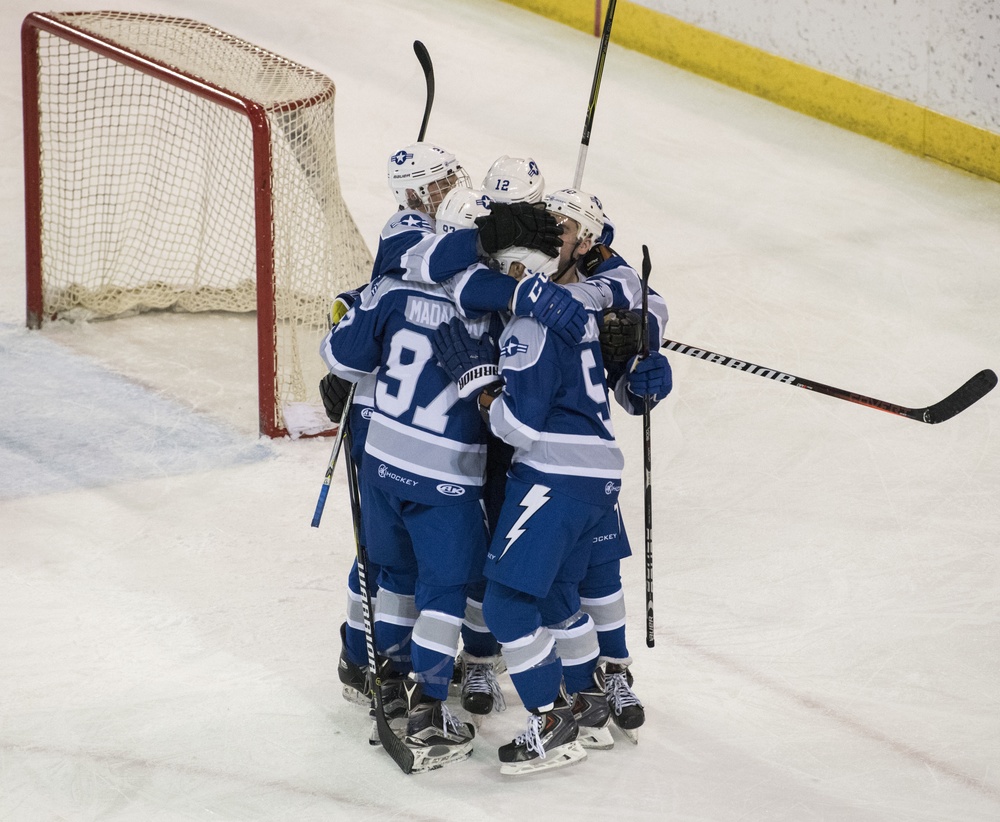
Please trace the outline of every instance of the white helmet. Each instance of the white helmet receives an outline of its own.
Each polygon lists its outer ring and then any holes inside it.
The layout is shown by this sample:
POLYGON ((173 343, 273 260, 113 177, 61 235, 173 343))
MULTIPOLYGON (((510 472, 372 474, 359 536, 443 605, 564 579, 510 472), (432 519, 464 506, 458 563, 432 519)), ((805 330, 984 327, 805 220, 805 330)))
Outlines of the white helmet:
POLYGON ((572 189, 562 189, 546 196, 543 201, 548 211, 564 215, 576 221, 580 226, 577 236, 578 241, 590 239, 596 242, 603 232, 605 222, 602 204, 596 196, 572 189))
POLYGON ((407 195, 407 190, 415 191, 426 213, 433 217, 440 201, 441 191, 446 193, 454 186, 470 187, 471 183, 469 176, 453 154, 435 145, 426 142, 412 144, 394 153, 389 159, 387 165, 388 183, 398 204, 406 209, 412 207, 407 195))
POLYGON ((464 187, 455 187, 447 194, 438 207, 436 215, 436 233, 442 234, 464 229, 474 228, 476 218, 489 215, 489 208, 492 201, 483 191, 464 187))
POLYGON ((511 268, 514 263, 520 263, 525 269, 524 276, 530 276, 534 274, 542 274, 550 276, 556 273, 558 266, 558 258, 549 256, 542 251, 521 247, 508 247, 498 252, 494 259, 502 273, 513 276, 511 268))
POLYGON ((483 188, 494 200, 505 203, 520 202, 536 203, 540 201, 544 192, 544 179, 536 162, 531 158, 514 158, 504 155, 497 159, 490 168, 483 182, 483 188))

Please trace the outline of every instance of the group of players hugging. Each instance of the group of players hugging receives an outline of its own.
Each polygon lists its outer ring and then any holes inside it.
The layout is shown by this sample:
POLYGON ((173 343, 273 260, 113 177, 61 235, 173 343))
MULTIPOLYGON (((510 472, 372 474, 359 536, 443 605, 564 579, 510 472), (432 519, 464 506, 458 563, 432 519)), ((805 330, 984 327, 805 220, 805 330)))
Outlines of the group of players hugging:
POLYGON ((506 672, 528 713, 526 730, 497 750, 502 774, 524 774, 583 761, 589 748, 611 748, 613 724, 634 742, 645 712, 633 689, 619 561, 631 553, 618 508, 623 461, 611 424, 609 393, 632 415, 666 397, 672 386, 670 366, 658 347, 668 315, 662 298, 648 291, 648 356, 642 356, 642 286, 638 273, 610 248, 614 229, 596 196, 569 188, 545 194, 543 177, 533 159, 499 157, 477 190, 454 154, 423 141, 395 152, 388 162, 388 182, 399 206, 381 232, 371 280, 363 288, 337 296, 321 353, 330 371, 320 385, 328 415, 336 422, 346 413, 349 456, 357 468, 368 583, 376 594, 373 625, 377 672, 369 671, 362 592, 356 563, 351 572, 339 672, 346 698, 368 705, 377 680, 385 713, 398 737, 413 754, 412 773, 430 770, 470 757, 478 722, 506 705, 497 677, 506 672), (445 702, 455 692, 475 724, 460 719, 445 702))

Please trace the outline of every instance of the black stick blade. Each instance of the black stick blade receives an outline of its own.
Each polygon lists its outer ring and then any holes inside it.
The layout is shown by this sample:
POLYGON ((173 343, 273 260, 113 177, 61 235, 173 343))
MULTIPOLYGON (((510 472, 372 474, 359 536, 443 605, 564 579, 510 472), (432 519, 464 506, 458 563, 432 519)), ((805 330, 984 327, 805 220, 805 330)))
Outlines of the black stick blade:
POLYGON ((379 740, 383 748, 397 765, 404 774, 411 774, 415 761, 414 753, 408 748, 404 741, 397 736, 390 726, 386 717, 384 706, 381 702, 381 682, 379 681, 376 686, 375 698, 379 703, 375 714, 376 728, 379 740))
POLYGON ((997 385, 998 379, 996 373, 989 369, 985 369, 971 378, 959 388, 943 400, 930 406, 923 410, 923 422, 932 424, 943 422, 963 411, 986 395, 997 385))
POLYGON ((425 135, 434 98, 435 86, 433 65, 427 48, 421 41, 415 40, 412 47, 424 73, 426 85, 426 98, 424 114, 418 135, 417 142, 423 142, 425 135))

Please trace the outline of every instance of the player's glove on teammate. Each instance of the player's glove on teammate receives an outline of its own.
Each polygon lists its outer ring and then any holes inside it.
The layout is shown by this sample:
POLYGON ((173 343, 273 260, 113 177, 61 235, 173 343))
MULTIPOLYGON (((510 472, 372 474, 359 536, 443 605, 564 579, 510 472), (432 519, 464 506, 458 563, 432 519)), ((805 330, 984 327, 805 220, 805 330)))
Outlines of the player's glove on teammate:
POLYGON ((541 203, 535 204, 520 202, 508 204, 492 203, 489 215, 477 218, 475 222, 479 230, 479 243, 485 253, 491 255, 504 248, 516 246, 540 250, 552 257, 556 256, 561 245, 561 230, 554 217, 541 203))
POLYGON ((588 315, 583 305, 573 298, 568 290, 551 282, 544 274, 534 274, 521 280, 515 288, 511 307, 514 314, 521 317, 533 317, 558 335, 569 345, 574 346, 582 341, 588 315))
POLYGON ((433 353, 451 379, 458 384, 459 398, 467 398, 477 396, 484 387, 499 380, 495 347, 489 336, 485 334, 477 340, 472 337, 462 321, 457 317, 453 317, 449 322, 440 324, 431 340, 433 353))
POLYGON ((672 388, 672 372, 667 358, 659 352, 652 352, 644 359, 634 358, 629 362, 627 382, 626 386, 629 393, 639 400, 648 399, 650 407, 668 395, 672 388))
POLYGON ((341 419, 346 401, 352 387, 351 383, 333 373, 329 373, 321 379, 319 386, 320 393, 327 415, 332 422, 339 423, 341 419))

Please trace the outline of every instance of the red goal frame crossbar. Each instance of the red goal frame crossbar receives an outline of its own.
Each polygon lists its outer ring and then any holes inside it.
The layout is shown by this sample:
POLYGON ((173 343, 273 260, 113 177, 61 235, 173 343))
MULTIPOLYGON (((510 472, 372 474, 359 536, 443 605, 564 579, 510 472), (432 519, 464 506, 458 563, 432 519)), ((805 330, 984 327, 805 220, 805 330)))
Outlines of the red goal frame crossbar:
MULTIPOLYGON (((39 31, 47 32, 248 117, 252 133, 256 259, 257 347, 260 432, 269 437, 284 436, 288 431, 276 423, 276 338, 274 235, 273 227, 271 130, 265 109, 260 104, 201 79, 160 64, 124 47, 110 43, 43 13, 33 12, 24 19, 21 30, 24 139, 27 304, 26 325, 34 330, 42 326, 44 308, 42 282, 42 211, 39 88, 39 31)), ((314 97, 281 104, 281 110, 290 111, 316 102, 333 91, 314 97)), ((148 16, 168 20, 160 15, 148 16)))

